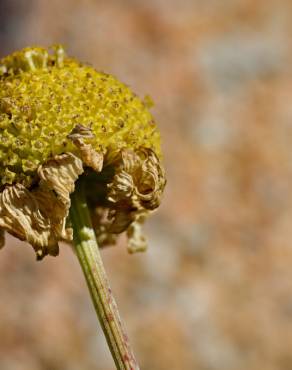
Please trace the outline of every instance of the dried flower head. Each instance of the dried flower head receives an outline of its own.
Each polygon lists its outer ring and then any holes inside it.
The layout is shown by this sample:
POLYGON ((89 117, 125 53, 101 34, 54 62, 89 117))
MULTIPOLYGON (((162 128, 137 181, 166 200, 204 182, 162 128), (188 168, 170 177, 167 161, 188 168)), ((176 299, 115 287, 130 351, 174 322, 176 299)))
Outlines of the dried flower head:
POLYGON ((129 238, 129 250, 133 251, 145 248, 145 240, 141 234, 139 225, 148 213, 158 207, 165 184, 165 179, 160 157, 160 137, 152 116, 149 112, 150 102, 147 97, 143 102, 126 86, 110 75, 97 71, 93 68, 66 56, 62 46, 56 46, 49 50, 36 47, 23 49, 8 56, 0 61, 0 248, 4 243, 3 231, 7 231, 22 240, 28 241, 34 248, 39 260, 47 254, 58 255, 58 241, 72 241, 72 231, 67 221, 70 205, 70 197, 76 181, 84 181, 94 226, 101 246, 115 242, 117 235, 126 231, 129 238))

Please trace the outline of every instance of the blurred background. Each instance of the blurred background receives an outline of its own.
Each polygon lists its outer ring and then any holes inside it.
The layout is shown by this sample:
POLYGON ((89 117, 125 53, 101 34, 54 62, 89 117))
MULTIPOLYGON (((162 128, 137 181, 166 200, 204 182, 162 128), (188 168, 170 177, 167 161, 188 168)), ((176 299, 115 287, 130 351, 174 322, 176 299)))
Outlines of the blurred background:
MULTIPOLYGON (((125 243, 102 252, 111 283, 142 370, 292 370, 292 201, 291 191, 292 169, 292 2, 288 0, 112 0, 0 0, 0 57, 20 48, 36 44, 48 46, 54 43, 63 43, 70 54, 116 76, 131 86, 141 97, 149 93, 155 102, 153 111, 162 133, 164 157, 168 182, 162 206, 145 227, 150 247, 146 254, 130 256, 126 253, 125 243)), ((0 370, 113 370, 114 366, 100 328, 96 326, 96 319, 82 274, 75 257, 68 246, 64 245, 58 258, 47 257, 42 263, 36 263, 32 248, 8 236, 6 245, 0 254, 0 370)))

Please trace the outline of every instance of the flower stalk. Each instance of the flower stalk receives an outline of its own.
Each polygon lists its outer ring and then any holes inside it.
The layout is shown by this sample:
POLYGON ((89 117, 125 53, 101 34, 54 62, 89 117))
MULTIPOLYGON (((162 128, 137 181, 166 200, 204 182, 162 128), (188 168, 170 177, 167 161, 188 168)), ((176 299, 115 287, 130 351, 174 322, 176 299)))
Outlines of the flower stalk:
POLYGON ((74 192, 71 196, 70 218, 73 229, 74 246, 88 286, 95 309, 108 344, 117 369, 120 370, 140 370, 136 361, 127 336, 123 327, 115 300, 113 296, 103 264, 96 239, 87 205, 84 188, 84 182, 78 181, 74 192))
POLYGON ((51 48, 29 47, 14 53, 0 60, 0 249, 4 244, 4 231, 28 242, 35 249, 37 261, 48 255, 57 256, 59 252, 59 241, 73 243, 89 289, 94 306, 118 370, 139 370, 125 332, 107 278, 98 247, 115 244, 119 235, 125 232, 128 239, 128 251, 132 253, 146 249, 146 242, 141 230, 141 223, 159 206, 166 181, 161 159, 160 135, 149 109, 151 105, 148 98, 141 100, 130 88, 112 76, 67 56, 60 44, 51 48), (68 222, 68 215, 71 220, 72 229, 68 222))

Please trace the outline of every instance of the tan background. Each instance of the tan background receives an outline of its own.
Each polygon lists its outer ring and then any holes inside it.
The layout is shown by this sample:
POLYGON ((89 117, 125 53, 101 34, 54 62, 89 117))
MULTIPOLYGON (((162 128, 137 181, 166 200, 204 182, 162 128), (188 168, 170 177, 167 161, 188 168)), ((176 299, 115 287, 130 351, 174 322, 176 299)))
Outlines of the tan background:
MULTIPOLYGON (((127 82, 141 96, 150 93, 156 104, 153 111, 162 133, 168 183, 162 207, 146 226, 150 247, 146 255, 128 256, 124 245, 103 251, 103 257, 132 342, 143 370, 292 370, 292 207, 291 186, 292 164, 292 36, 292 2, 288 0, 128 0, 124 1, 76 0, 0 0, 0 56, 31 44, 49 45, 58 42, 65 43, 69 53, 127 82)), ((8 237, 6 247, 0 252, 0 370, 113 370, 113 365, 92 308, 79 266, 68 246, 63 246, 59 258, 48 258, 37 264, 30 246, 8 237)))

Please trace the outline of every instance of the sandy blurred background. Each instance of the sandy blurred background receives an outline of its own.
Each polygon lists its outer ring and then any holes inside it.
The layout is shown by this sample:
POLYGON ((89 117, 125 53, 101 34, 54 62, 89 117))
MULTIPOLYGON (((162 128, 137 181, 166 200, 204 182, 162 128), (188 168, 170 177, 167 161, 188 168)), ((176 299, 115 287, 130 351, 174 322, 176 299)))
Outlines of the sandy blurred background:
MULTIPOLYGON (((57 42, 65 43, 70 54, 116 76, 130 85, 140 95, 150 94, 156 104, 153 111, 162 132, 168 183, 162 207, 146 226, 150 247, 147 254, 128 256, 124 246, 103 250, 103 258, 135 351, 143 370, 292 370, 292 201, 291 190, 292 168, 292 2, 288 0, 123 0, 31 0, 0 0, 0 56, 31 44, 49 45, 57 42)), ((113 370, 113 364, 100 329, 96 329, 96 319, 80 269, 68 246, 63 246, 59 258, 48 258, 36 264, 32 248, 10 237, 0 255, 0 370, 113 370)))

